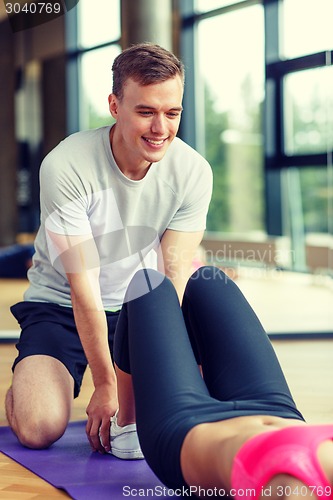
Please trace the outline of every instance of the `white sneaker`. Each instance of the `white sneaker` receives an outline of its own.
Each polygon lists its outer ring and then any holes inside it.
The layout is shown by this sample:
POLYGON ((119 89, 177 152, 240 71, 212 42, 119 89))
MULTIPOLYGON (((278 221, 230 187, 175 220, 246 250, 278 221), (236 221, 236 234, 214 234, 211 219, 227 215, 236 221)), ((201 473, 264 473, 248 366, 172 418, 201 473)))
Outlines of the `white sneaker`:
POLYGON ((138 437, 137 433, 136 424, 130 424, 123 427, 119 426, 117 422, 117 418, 118 410, 112 418, 111 416, 111 427, 110 431, 111 439, 111 449, 110 453, 117 457, 121 459, 135 460, 136 459, 143 459, 144 457, 140 446, 138 437))

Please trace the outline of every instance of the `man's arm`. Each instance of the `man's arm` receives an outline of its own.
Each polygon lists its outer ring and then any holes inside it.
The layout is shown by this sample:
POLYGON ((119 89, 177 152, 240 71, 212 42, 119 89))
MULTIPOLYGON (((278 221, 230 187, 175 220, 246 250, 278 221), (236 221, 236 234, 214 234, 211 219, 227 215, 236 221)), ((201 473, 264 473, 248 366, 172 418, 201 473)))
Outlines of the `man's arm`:
POLYGON ((87 236, 66 236, 48 232, 52 242, 55 245, 70 285, 72 304, 76 325, 91 371, 95 390, 90 400, 87 410, 88 419, 86 430, 88 438, 93 449, 101 452, 110 450, 110 418, 115 412, 118 406, 115 371, 112 363, 108 341, 108 334, 106 318, 102 303, 99 282, 99 258, 97 249, 91 235, 87 236), (104 447, 101 446, 99 434, 104 447))
POLYGON ((161 247, 163 259, 163 262, 160 268, 164 267, 164 272, 172 281, 176 289, 181 304, 186 284, 191 274, 193 258, 199 245, 202 240, 204 232, 203 231, 195 232, 186 232, 167 229, 164 234, 161 241, 161 247))

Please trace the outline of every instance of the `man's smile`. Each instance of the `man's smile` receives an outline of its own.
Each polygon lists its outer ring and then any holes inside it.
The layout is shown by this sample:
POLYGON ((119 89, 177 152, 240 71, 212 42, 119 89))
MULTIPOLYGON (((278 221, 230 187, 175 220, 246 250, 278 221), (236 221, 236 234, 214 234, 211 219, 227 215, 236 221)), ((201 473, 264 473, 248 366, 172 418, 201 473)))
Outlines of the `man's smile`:
POLYGON ((146 137, 142 137, 146 142, 153 146, 159 146, 163 145, 167 138, 163 139, 158 139, 160 140, 148 138, 146 137))

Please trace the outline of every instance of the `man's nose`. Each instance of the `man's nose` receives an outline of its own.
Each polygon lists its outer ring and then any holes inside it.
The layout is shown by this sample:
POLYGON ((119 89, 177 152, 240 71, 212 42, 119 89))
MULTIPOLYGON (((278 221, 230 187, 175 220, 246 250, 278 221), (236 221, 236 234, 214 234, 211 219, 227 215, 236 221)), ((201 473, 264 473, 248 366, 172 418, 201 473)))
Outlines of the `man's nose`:
POLYGON ((165 132, 166 128, 166 118, 162 115, 156 114, 153 119, 151 128, 154 133, 162 136, 165 132))

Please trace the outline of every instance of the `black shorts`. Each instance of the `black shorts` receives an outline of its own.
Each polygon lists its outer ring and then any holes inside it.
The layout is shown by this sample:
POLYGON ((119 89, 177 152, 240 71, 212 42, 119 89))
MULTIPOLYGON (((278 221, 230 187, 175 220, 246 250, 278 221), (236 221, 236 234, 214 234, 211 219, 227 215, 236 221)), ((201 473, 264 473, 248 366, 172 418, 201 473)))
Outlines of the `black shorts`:
MULTIPOLYGON (((11 312, 20 324, 22 330, 19 341, 16 345, 18 351, 18 355, 13 364, 13 372, 17 363, 26 357, 34 355, 47 355, 56 358, 64 364, 74 379, 74 398, 79 395, 84 373, 87 366, 87 360, 76 327, 72 308, 50 303, 24 301, 26 302, 20 302, 11 307, 11 312)), ((114 334, 119 315, 119 312, 106 312, 108 327, 108 337, 111 356, 113 356, 113 342, 114 334)))

